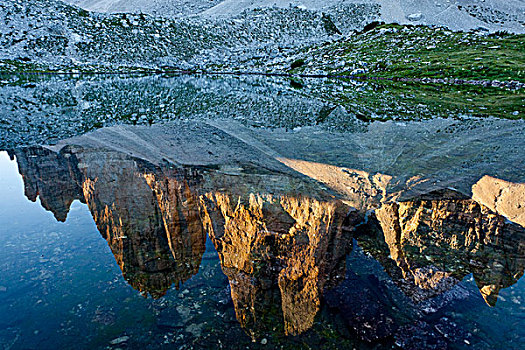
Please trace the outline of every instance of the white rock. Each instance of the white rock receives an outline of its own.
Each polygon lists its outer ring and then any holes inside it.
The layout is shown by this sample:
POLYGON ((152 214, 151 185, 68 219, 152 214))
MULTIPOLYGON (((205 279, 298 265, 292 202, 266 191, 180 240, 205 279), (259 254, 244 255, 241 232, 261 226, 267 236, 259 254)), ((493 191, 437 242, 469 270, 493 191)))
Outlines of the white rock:
POLYGON ((423 18, 423 14, 421 13, 414 13, 407 16, 408 21, 409 20, 412 21, 418 21, 422 19, 423 18))
POLYGON ((350 73, 351 75, 364 74, 366 73, 366 70, 361 68, 356 68, 358 69, 355 69, 350 73))
POLYGON ((123 343, 129 340, 131 338, 128 336, 124 336, 115 339, 111 341, 110 342, 111 345, 114 345, 123 343))

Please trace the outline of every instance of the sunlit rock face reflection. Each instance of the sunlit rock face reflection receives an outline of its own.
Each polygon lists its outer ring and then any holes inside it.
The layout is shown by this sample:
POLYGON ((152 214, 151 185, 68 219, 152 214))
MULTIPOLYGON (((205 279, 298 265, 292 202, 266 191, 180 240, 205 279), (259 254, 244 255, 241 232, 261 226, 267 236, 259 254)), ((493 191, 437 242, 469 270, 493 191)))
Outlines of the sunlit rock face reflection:
MULTIPOLYGON (((447 188, 422 194, 407 199, 390 190, 392 182, 399 188, 402 181, 391 176, 313 162, 276 157, 255 162, 254 158, 234 159, 227 164, 183 165, 162 158, 178 153, 172 159, 191 158, 182 147, 170 154, 158 152, 155 160, 147 160, 116 149, 116 143, 110 151, 98 144, 90 147, 66 146, 57 151, 48 148, 36 147, 14 151, 24 181, 26 196, 33 201, 39 197, 43 207, 52 212, 58 220, 64 221, 72 201, 76 199, 86 203, 101 234, 108 243, 128 283, 143 294, 161 298, 172 286, 178 287, 198 272, 205 249, 206 234, 210 238, 219 256, 222 270, 229 280, 232 300, 239 323, 254 339, 270 331, 296 336, 310 329, 324 306, 326 293, 331 293, 331 299, 341 301, 337 288, 349 275, 346 262, 355 238, 361 248, 375 258, 398 287, 416 303, 432 298, 452 288, 466 276, 472 274, 484 299, 491 306, 496 305, 499 291, 514 284, 522 277, 525 265, 525 242, 523 185, 485 176, 472 186, 472 197, 447 188)), ((394 331, 388 326, 379 332, 362 326, 357 335, 366 340, 388 337, 394 331)), ((365 314, 357 316, 347 310, 345 317, 348 325, 368 322, 365 314)), ((210 146, 196 141, 202 154, 213 161, 215 153, 204 148, 210 146)), ((234 148, 230 151, 225 159, 235 157, 234 148)), ((256 145, 262 158, 264 147, 256 145)), ((210 144, 228 136, 224 133, 210 144)))
POLYGON ((375 212, 375 219, 368 225, 366 234, 358 240, 364 247, 368 247, 375 257, 382 262, 392 276, 398 281, 401 288, 417 301, 438 295, 458 283, 468 274, 472 273, 483 297, 489 305, 495 306, 499 290, 511 286, 522 277, 525 266, 525 229, 520 225, 510 222, 504 217, 495 213, 485 206, 454 191, 443 190, 398 203, 386 203, 375 212), (375 231, 378 235, 371 238, 365 236, 375 231))
POLYGON ((489 176, 485 176, 472 186, 473 199, 489 208, 491 210, 508 218, 508 219, 525 227, 525 184, 513 183, 489 176))
POLYGON ((382 174, 370 174, 363 171, 314 162, 310 162, 286 158, 279 158, 280 161, 296 171, 320 182, 342 195, 345 203, 354 208, 362 212, 379 207, 381 199, 387 197, 386 189, 393 177, 382 174))
POLYGON ((180 276, 185 275, 179 282, 183 282, 197 272, 205 249, 205 234, 199 213, 199 199, 193 190, 202 179, 196 171, 183 169, 179 170, 168 169, 160 174, 149 172, 143 174, 149 187, 153 190, 158 208, 161 214, 163 227, 167 237, 170 251, 174 260, 177 264, 177 270, 181 271, 180 276))
POLYGON ((219 253, 223 270, 229 279, 238 320, 255 335, 282 322, 286 334, 299 334, 310 328, 319 309, 323 289, 334 285, 345 276, 345 258, 350 247, 345 229, 354 224, 353 220, 357 220, 357 213, 338 200, 326 201, 303 196, 250 194, 246 195, 227 195, 216 192, 206 194, 202 199, 207 230, 219 253))

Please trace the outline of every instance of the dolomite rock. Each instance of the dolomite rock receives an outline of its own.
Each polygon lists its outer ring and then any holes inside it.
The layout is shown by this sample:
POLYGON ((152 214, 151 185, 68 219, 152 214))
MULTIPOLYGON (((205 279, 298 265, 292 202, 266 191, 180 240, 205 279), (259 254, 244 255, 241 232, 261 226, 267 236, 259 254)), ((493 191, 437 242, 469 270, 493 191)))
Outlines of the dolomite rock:
MULTIPOLYGON (((525 229, 521 226, 511 222, 475 201, 453 191, 447 190, 432 193, 399 203, 385 203, 375 213, 378 226, 377 236, 371 240, 365 236, 360 238, 360 243, 378 259, 404 291, 416 301, 420 301, 442 293, 461 281, 467 274, 472 273, 483 297, 490 306, 496 305, 498 291, 516 283, 524 273, 525 263, 525 229)), ((374 230, 371 223, 370 232, 374 230)))

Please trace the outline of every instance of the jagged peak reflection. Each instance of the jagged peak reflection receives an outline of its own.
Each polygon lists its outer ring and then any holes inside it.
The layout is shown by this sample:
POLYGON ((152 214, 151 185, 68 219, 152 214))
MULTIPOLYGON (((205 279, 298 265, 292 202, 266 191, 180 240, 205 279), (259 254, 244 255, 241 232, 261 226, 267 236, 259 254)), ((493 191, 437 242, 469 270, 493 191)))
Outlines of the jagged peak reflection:
MULTIPOLYGON (((345 277, 345 260, 355 237, 363 249, 375 257, 404 292, 417 301, 435 296, 449 289, 469 273, 473 274, 482 295, 489 305, 495 305, 499 290, 512 285, 524 274, 524 228, 508 221, 501 214, 520 219, 520 213, 503 211, 504 205, 482 204, 492 188, 497 193, 521 194, 519 185, 490 178, 496 185, 484 185, 488 180, 484 178, 473 188, 474 200, 453 190, 433 192, 400 201, 397 192, 389 193, 389 185, 400 181, 390 176, 317 163, 284 159, 279 160, 302 176, 239 164, 211 167, 182 167, 168 163, 154 164, 116 151, 65 147, 59 153, 41 148, 15 151, 29 199, 41 196, 47 208, 65 219, 70 201, 78 198, 87 204, 101 234, 107 241, 127 281, 142 293, 160 297, 174 284, 178 286, 197 273, 204 251, 205 235, 209 235, 219 255, 223 271, 229 279, 232 297, 239 322, 254 336, 279 325, 286 334, 300 334, 311 327, 322 305, 323 292, 339 283, 345 277), (364 223, 365 211, 369 214, 369 221, 364 223), (343 176, 351 180, 338 183, 343 176)), ((426 179, 410 179, 407 188, 413 183, 423 183, 426 179)))
POLYGON ((452 190, 444 190, 427 194, 413 199, 395 203, 385 203, 378 209, 363 235, 358 238, 361 245, 383 264, 405 292, 417 301, 438 295, 458 283, 471 272, 486 303, 492 306, 496 304, 498 291, 514 284, 522 277, 525 266, 525 229, 477 202, 452 190))
POLYGON ((219 253, 223 270, 230 280, 232 295, 238 320, 254 335, 267 331, 277 323, 282 324, 286 334, 299 334, 310 328, 320 307, 320 301, 323 289, 340 281, 344 277, 345 259, 351 246, 348 241, 350 237, 345 230, 352 226, 351 219, 357 220, 357 214, 339 200, 323 201, 302 196, 248 194, 248 198, 234 197, 218 192, 205 194, 202 200, 207 230, 219 253), (281 304, 281 312, 275 313, 271 312, 275 303, 281 304))

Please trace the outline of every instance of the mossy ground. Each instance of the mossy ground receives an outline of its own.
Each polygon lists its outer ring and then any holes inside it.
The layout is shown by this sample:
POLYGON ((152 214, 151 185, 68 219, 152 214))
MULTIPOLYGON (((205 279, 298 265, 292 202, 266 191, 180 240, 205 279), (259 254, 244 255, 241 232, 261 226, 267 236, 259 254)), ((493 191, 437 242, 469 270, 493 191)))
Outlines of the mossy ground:
POLYGON ((305 59, 305 64, 299 67, 290 68, 290 72, 299 73, 320 70, 330 74, 350 75, 355 69, 362 68, 367 76, 384 77, 401 77, 418 78, 422 77, 471 79, 508 81, 513 80, 525 82, 525 35, 517 35, 505 33, 496 33, 489 35, 470 32, 455 32, 442 28, 435 28, 424 26, 403 26, 395 24, 379 25, 372 30, 354 35, 338 41, 303 50, 296 59, 305 59))
POLYGON ((370 83, 368 89, 362 92, 334 92, 330 94, 322 94, 323 98, 344 106, 349 110, 356 111, 362 120, 388 120, 392 119, 405 120, 418 120, 436 117, 455 118, 463 116, 474 117, 493 117, 509 119, 520 119, 525 118, 525 90, 511 90, 499 88, 468 85, 425 84, 392 82, 386 81, 370 83))

